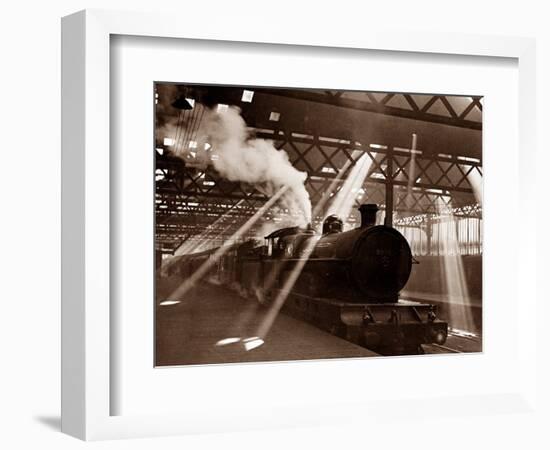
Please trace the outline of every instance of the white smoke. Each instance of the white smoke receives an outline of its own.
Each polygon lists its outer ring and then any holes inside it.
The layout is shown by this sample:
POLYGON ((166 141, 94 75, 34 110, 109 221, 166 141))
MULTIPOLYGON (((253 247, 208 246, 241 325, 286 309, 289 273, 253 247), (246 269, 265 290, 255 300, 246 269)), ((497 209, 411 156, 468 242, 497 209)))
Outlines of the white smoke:
MULTIPOLYGON (((291 163, 285 151, 276 149, 271 141, 252 137, 237 107, 230 107, 220 112, 216 109, 209 109, 204 112, 200 126, 193 138, 203 153, 196 156, 202 160, 206 157, 222 177, 230 181, 248 183, 270 198, 284 186, 288 188, 273 210, 287 217, 280 223, 280 227, 293 225, 304 226, 311 221, 311 202, 304 184, 307 174, 296 169, 291 163)), ((178 151, 178 156, 188 159, 188 152, 184 149, 183 153, 178 151)))
POLYGON ((210 137, 212 146, 217 156, 213 161, 213 165, 221 175, 231 181, 239 181, 252 184, 261 192, 268 196, 272 196, 283 186, 289 187, 278 206, 291 216, 296 216, 297 225, 303 226, 310 222, 311 216, 311 205, 308 193, 304 184, 307 174, 298 170, 291 164, 285 151, 276 149, 271 141, 261 139, 251 138, 247 129, 246 124, 237 108, 232 107, 222 113, 217 113, 213 115, 207 125, 207 133, 210 137))

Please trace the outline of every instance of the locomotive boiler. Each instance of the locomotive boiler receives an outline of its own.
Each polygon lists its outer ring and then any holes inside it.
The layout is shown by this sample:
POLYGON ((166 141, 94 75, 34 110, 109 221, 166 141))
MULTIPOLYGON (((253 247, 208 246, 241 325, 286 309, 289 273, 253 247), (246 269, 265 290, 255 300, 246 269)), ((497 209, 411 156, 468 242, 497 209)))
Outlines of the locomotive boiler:
POLYGON ((330 215, 324 222, 322 236, 309 229, 289 228, 277 231, 266 237, 268 244, 267 256, 276 261, 281 267, 271 269, 280 272, 283 280, 286 272, 293 271, 293 263, 305 257, 306 261, 293 290, 310 296, 334 298, 351 303, 392 303, 398 300, 400 290, 405 286, 411 272, 412 254, 407 241, 396 229, 381 225, 375 226, 377 206, 370 204, 360 206, 361 220, 361 227, 344 232, 342 219, 330 215))
MULTIPOLYGON (((310 228, 289 227, 278 230, 265 237, 265 245, 258 245, 251 241, 227 247, 222 257, 212 262, 207 276, 222 284, 235 288, 245 296, 257 299, 268 307, 283 300, 279 306, 287 314, 308 322, 337 336, 383 354, 415 354, 423 352, 421 345, 432 343, 443 344, 447 337, 447 323, 437 319, 435 305, 401 300, 398 295, 408 281, 414 262, 408 242, 398 230, 384 225, 376 225, 377 205, 367 204, 360 207, 361 227, 343 232, 343 222, 339 217, 330 216, 325 219, 321 234, 310 228)), ((215 255, 218 248, 206 252, 182 256, 171 263, 169 270, 186 278, 199 266, 215 255)))

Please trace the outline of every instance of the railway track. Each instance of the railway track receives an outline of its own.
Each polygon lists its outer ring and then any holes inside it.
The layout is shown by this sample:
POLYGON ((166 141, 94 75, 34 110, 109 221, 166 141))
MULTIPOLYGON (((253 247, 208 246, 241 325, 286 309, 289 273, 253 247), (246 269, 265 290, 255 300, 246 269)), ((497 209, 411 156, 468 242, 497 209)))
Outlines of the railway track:
POLYGON ((422 346, 427 354, 436 354, 459 353, 474 353, 482 351, 482 342, 480 336, 470 335, 462 335, 464 334, 450 332, 446 342, 444 345, 436 344, 426 344, 422 346))
POLYGON ((456 353, 463 353, 465 352, 459 350, 448 347, 443 345, 435 344, 425 344, 427 345, 423 345, 424 351, 425 349, 426 354, 435 354, 456 353))

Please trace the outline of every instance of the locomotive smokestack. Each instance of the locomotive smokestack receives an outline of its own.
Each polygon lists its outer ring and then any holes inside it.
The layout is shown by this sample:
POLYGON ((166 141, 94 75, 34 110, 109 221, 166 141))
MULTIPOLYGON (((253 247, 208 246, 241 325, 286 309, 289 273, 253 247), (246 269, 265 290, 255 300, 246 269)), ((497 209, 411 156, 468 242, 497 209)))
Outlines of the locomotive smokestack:
POLYGON ((359 207, 359 211, 361 215, 361 228, 369 227, 375 225, 376 221, 376 214, 380 208, 375 204, 363 204, 359 207))

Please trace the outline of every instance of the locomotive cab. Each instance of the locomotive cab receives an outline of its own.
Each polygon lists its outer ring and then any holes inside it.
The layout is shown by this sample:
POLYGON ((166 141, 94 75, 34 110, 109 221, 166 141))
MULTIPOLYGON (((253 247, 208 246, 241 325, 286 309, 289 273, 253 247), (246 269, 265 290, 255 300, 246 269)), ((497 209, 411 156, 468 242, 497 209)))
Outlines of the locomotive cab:
POLYGON ((307 228, 295 227, 291 227, 278 230, 265 237, 267 244, 267 254, 269 257, 282 259, 300 257, 307 243, 311 239, 315 239, 319 237, 312 228, 308 226, 307 228))

